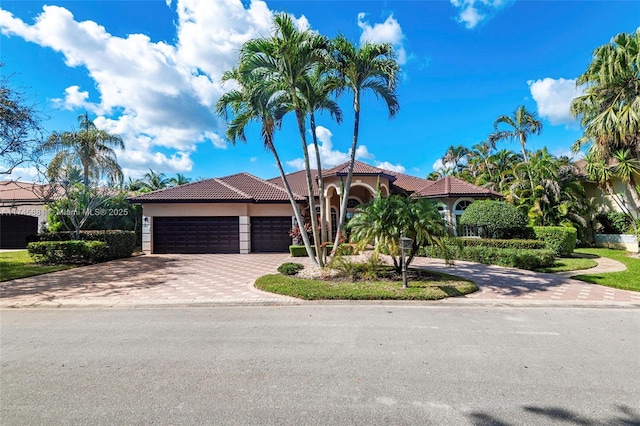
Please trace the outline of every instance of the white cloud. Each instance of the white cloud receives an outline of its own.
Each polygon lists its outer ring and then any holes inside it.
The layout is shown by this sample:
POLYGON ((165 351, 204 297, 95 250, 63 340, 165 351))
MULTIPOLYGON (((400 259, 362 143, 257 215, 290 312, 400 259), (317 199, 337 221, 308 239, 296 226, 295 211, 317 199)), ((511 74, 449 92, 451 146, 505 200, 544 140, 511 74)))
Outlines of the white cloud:
POLYGON ((526 82, 529 86, 531 94, 537 105, 537 109, 540 117, 547 119, 553 124, 577 125, 577 120, 572 117, 570 111, 570 104, 572 99, 578 96, 582 95, 582 90, 576 87, 576 79, 553 79, 548 77, 543 79, 526 82))
POLYGON ((446 171, 450 169, 454 166, 454 164, 449 162, 445 163, 442 159, 437 159, 432 166, 432 170, 437 171, 446 171))
MULTIPOLYGON (((190 170, 192 163, 190 157, 200 142, 210 142, 217 148, 226 148, 227 144, 219 135, 223 133, 223 122, 213 113, 213 106, 224 90, 218 83, 222 73, 235 64, 237 52, 244 41, 269 33, 273 14, 262 0, 253 0, 246 8, 241 0, 219 0, 212 2, 193 0, 176 0, 176 43, 154 42, 144 34, 131 34, 125 37, 114 36, 104 27, 93 21, 77 21, 69 10, 56 6, 45 6, 32 25, 0 9, 0 31, 6 36, 15 36, 63 54, 66 66, 83 67, 94 81, 97 94, 95 100, 86 88, 74 85, 69 86, 62 97, 51 100, 60 108, 90 110, 99 116, 94 120, 97 127, 122 135, 127 149, 122 155, 124 168, 135 170, 152 167, 168 172, 190 170), (159 147, 167 148, 175 152, 166 154, 159 147), (146 140, 143 150, 139 145, 141 140, 146 140)), ((307 17, 296 18, 296 25, 303 28, 309 25, 307 17)))
POLYGON ((387 161, 383 161, 385 162, 377 162, 376 161, 375 166, 382 169, 393 171, 400 173, 405 173, 406 169, 405 167, 399 164, 393 164, 387 161))
POLYGON ((11 174, 3 175, 0 180, 14 180, 24 182, 44 182, 45 180, 43 174, 35 167, 22 167, 18 166, 13 169, 11 174))
POLYGON ((376 23, 372 26, 369 22, 364 21, 365 13, 358 13, 358 25, 362 31, 360 38, 361 45, 366 42, 379 43, 388 43, 392 44, 397 55, 397 60, 400 65, 404 65, 407 61, 407 54, 405 49, 403 43, 405 37, 403 33, 400 25, 396 19, 391 15, 382 23, 376 23))
MULTIPOLYGON (((320 155, 323 168, 327 169, 349 161, 350 159, 350 151, 344 152, 333 149, 332 132, 324 126, 318 126, 316 130, 319 144, 320 155)), ((369 152, 366 145, 359 145, 356 149, 356 159, 361 160, 371 160, 375 158, 373 154, 369 152)), ((400 165, 396 165, 386 162, 376 162, 376 167, 383 168, 404 173, 405 168, 400 165)), ((295 170, 301 170, 305 167, 303 158, 298 158, 285 162, 289 167, 295 170)), ((312 144, 308 144, 308 151, 312 170, 315 169, 315 150, 312 144)))
POLYGON ((451 4, 459 10, 457 21, 464 24, 467 29, 473 29, 481 22, 492 17, 496 13, 510 2, 509 0, 450 0, 451 4))

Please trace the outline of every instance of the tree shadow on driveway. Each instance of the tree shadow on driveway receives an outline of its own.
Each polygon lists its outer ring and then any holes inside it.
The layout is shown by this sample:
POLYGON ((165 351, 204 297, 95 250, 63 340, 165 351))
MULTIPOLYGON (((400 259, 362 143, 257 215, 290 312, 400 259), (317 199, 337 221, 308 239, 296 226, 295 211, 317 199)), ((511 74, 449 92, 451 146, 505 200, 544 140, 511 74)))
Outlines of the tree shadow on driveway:
POLYGON ((0 299, 5 303, 28 296, 44 301, 62 297, 70 298, 92 296, 115 296, 128 293, 132 290, 150 288, 166 283, 171 277, 171 268, 180 259, 169 256, 158 257, 154 256, 137 256, 131 258, 123 259, 25 278, 8 281, 0 282, 0 299))
MULTIPOLYGON (((640 413, 625 405, 618 405, 614 407, 616 412, 612 417, 604 419, 596 419, 590 418, 562 407, 549 407, 527 406, 522 407, 524 412, 539 416, 539 420, 535 420, 535 424, 563 424, 583 426, 598 425, 618 425, 622 426, 633 425, 640 425, 640 413)), ((474 426, 508 426, 514 424, 503 420, 484 412, 473 412, 468 415, 469 419, 474 426)))

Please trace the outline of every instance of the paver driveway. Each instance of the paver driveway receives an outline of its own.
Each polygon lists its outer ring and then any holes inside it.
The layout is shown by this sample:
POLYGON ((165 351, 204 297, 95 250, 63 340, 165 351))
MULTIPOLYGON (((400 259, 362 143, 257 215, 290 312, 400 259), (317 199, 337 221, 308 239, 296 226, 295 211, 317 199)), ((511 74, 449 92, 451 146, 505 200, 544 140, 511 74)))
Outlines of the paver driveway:
POLYGON ((249 255, 231 254, 194 254, 176 255, 145 255, 67 270, 38 276, 0 283, 0 306, 21 306, 128 305, 172 304, 235 303, 298 303, 297 299, 259 291, 251 285, 256 278, 268 273, 275 273, 278 265, 290 260, 289 254, 253 254, 249 255))
MULTIPOLYGON (((293 258, 284 254, 258 254, 146 255, 0 283, 0 307, 48 306, 124 306, 234 304, 281 304, 304 303, 301 300, 259 291, 252 286, 253 280, 267 273, 274 273, 280 264, 290 261, 309 264, 308 258, 293 258)), ((625 303, 640 307, 640 293, 621 290, 595 285, 551 274, 540 274, 529 271, 457 261, 455 266, 449 267, 438 259, 416 258, 413 264, 471 279, 479 285, 480 291, 461 298, 447 299, 445 303, 510 302, 590 303, 625 303)))

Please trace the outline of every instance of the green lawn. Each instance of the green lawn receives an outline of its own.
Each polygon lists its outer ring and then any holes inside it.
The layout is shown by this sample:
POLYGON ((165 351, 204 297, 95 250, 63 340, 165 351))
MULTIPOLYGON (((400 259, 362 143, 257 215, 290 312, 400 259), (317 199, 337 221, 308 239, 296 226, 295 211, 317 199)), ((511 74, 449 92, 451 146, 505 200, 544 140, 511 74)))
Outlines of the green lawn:
POLYGON ((453 276, 429 271, 433 278, 423 281, 410 281, 408 289, 402 289, 402 282, 394 281, 340 281, 304 279, 280 274, 266 275, 256 280, 255 287, 268 292, 286 295, 307 300, 435 300, 468 294, 477 291, 478 287, 472 282, 453 276))
POLYGON ((32 276, 62 270, 69 269, 75 267, 74 265, 40 265, 33 262, 25 249, 20 251, 4 252, 0 253, 0 281, 4 281, 32 276))
POLYGON ((608 273, 604 273, 592 275, 580 275, 572 277, 573 278, 596 284, 627 290, 640 291, 640 259, 636 258, 630 257, 630 253, 621 250, 617 250, 601 248, 590 248, 588 249, 575 249, 577 253, 587 254, 610 258, 621 262, 626 265, 627 269, 625 271, 608 273))
POLYGON ((568 271, 573 271, 577 270, 588 269, 597 266, 597 262, 593 258, 581 257, 580 255, 576 256, 574 253, 574 256, 566 258, 560 258, 555 261, 554 265, 550 267, 540 268, 534 270, 538 272, 552 273, 568 271))

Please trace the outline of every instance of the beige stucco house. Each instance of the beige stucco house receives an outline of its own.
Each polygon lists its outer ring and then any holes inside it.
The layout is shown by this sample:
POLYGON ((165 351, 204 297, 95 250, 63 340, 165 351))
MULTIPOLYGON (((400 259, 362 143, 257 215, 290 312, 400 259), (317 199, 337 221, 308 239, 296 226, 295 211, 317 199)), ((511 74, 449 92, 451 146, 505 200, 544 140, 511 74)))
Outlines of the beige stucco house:
MULTIPOLYGON (((291 205, 280 177, 265 181, 246 172, 229 176, 204 180, 176 187, 132 197, 129 201, 143 205, 143 251, 150 253, 225 253, 286 252, 291 242, 289 231, 295 222, 291 205)), ((479 198, 498 198, 501 194, 449 177, 434 181, 378 168, 356 161, 348 204, 348 213, 353 214, 357 205, 368 202, 380 191, 381 195, 398 194, 430 198, 436 202, 441 213, 454 232, 466 232, 457 226, 458 217, 470 203, 479 198)), ((326 216, 334 233, 340 205, 340 196, 347 174, 348 162, 323 172, 327 205, 326 216)), ((287 175, 287 180, 305 217, 310 218, 305 171, 300 171, 287 175)), ((319 195, 314 171, 314 198, 319 195)))

